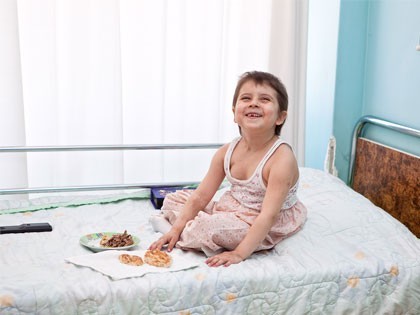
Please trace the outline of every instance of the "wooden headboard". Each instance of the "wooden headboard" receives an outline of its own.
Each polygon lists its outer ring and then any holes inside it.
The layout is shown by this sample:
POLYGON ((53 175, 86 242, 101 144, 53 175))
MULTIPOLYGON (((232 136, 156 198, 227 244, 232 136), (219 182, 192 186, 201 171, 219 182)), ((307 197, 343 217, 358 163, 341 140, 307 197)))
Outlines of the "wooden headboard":
MULTIPOLYGON (((356 128, 355 131, 352 153, 353 158, 350 171, 350 186, 355 190, 369 199, 376 205, 382 208, 409 228, 410 231, 418 237, 420 237, 420 157, 404 152, 359 136, 362 132, 356 128)), ((373 118, 373 123, 381 126, 382 122, 393 125, 395 124, 369 116, 363 118, 369 124, 373 118)), ((409 131, 414 131, 415 134, 409 132, 409 135, 420 136, 420 131, 408 127, 409 131)))
POLYGON ((420 158, 385 146, 375 142, 362 138, 358 138, 357 143, 355 168, 353 189, 359 192, 369 199, 376 205, 382 208, 408 227, 417 237, 420 237, 420 158))

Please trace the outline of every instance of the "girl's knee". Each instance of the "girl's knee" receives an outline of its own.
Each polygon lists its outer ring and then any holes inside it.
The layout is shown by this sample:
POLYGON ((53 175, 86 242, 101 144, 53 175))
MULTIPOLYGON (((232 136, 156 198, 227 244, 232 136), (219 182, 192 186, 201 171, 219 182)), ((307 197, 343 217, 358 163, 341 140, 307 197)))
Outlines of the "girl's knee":
POLYGON ((187 191, 175 191, 177 192, 170 193, 166 195, 163 201, 162 210, 171 210, 180 211, 187 201, 192 192, 187 191))
POLYGON ((240 230, 218 230, 212 235, 212 239, 214 243, 220 246, 229 250, 232 250, 236 248, 242 241, 246 235, 246 231, 240 230))

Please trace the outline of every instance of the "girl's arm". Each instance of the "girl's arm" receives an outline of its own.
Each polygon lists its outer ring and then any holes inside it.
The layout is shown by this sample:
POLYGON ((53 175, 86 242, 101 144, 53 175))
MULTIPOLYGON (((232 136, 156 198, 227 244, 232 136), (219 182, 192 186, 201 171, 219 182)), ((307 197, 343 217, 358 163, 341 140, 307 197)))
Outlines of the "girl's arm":
POLYGON ((199 211, 204 209, 209 203, 220 186, 225 176, 223 164, 226 150, 223 146, 217 151, 212 159, 208 172, 197 188, 188 199, 179 215, 173 225, 173 229, 178 229, 181 233, 187 222, 195 218, 199 211))
POLYGON ((288 146, 281 146, 273 156, 275 158, 270 169, 267 181, 267 188, 262 207, 261 212, 257 217, 242 242, 232 251, 227 251, 215 256, 211 257, 206 261, 209 266, 219 266, 221 265, 228 266, 233 263, 237 263, 249 257, 261 243, 265 238, 274 224, 290 189, 296 181, 298 169, 297 164, 292 151, 288 146))
POLYGON ((199 211, 204 209, 209 203, 220 186, 225 177, 224 168, 224 157, 229 144, 226 144, 218 149, 212 159, 208 172, 197 188, 188 199, 169 232, 150 245, 149 249, 161 249, 166 244, 168 244, 167 250, 171 251, 178 240, 187 222, 195 218, 199 211))

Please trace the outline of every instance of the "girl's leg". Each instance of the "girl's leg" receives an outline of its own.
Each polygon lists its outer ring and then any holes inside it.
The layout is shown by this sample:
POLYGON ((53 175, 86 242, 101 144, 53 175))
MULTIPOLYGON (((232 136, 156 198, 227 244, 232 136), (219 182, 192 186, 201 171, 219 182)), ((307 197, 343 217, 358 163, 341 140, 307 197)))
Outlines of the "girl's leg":
POLYGON ((171 225, 173 224, 190 196, 194 190, 180 190, 173 193, 166 195, 161 210, 162 215, 168 220, 171 225))
MULTIPOLYGON (((194 190, 188 189, 180 190, 173 193, 168 194, 165 198, 161 210, 160 214, 152 215, 149 219, 149 221, 156 232, 160 232, 164 234, 168 232, 175 221, 178 215, 189 198, 194 190)), ((210 202, 208 206, 203 210, 211 214, 214 202, 210 202)))
POLYGON ((232 213, 217 213, 210 215, 201 211, 195 219, 187 223, 177 245, 179 247, 187 249, 195 249, 203 251, 208 256, 212 256, 224 250, 234 250, 243 239, 248 231, 250 226, 245 222, 241 220, 232 213))
POLYGON ((151 215, 149 218, 149 222, 152 226, 152 227, 155 232, 159 232, 163 234, 166 234, 171 229, 172 225, 160 214, 155 214, 157 215, 151 215))

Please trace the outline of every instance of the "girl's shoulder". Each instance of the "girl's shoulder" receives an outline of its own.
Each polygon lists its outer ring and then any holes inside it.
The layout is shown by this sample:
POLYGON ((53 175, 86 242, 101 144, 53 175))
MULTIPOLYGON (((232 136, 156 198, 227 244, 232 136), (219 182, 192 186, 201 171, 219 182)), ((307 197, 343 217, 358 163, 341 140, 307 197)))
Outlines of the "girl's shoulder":
POLYGON ((296 158, 293 149, 289 143, 283 141, 280 144, 277 148, 273 153, 272 158, 272 160, 276 161, 276 165, 278 163, 285 164, 294 163, 296 162, 296 158))
POLYGON ((219 162, 223 163, 223 162, 225 158, 226 152, 228 151, 230 144, 231 143, 227 143, 218 148, 213 157, 213 162, 219 162))
POLYGON ((231 144, 232 143, 226 143, 222 145, 218 150, 218 152, 219 152, 224 156, 228 150, 231 144))
POLYGON ((294 151, 291 145, 286 141, 282 139, 279 139, 278 142, 279 143, 277 149, 274 153, 279 152, 283 154, 291 155, 294 156, 294 151))
POLYGON ((285 174, 289 174, 289 176, 296 177, 298 170, 298 163, 291 145, 286 142, 282 142, 273 153, 269 160, 267 161, 265 170, 266 170, 268 176, 271 172, 285 174))
POLYGON ((230 142, 224 144, 217 150, 216 154, 219 154, 223 156, 224 157, 230 148, 233 149, 239 141, 241 137, 236 137, 238 138, 235 138, 230 142))

